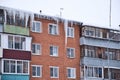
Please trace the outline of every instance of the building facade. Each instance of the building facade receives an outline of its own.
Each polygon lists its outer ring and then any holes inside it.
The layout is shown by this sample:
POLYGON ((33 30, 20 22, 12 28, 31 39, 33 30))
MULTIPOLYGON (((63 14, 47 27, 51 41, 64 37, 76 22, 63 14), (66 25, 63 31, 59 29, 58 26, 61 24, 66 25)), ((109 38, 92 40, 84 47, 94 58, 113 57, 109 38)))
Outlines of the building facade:
POLYGON ((13 10, 9 8, 1 7, 0 5, 0 80, 29 80, 30 78, 29 70, 31 58, 31 39, 32 39, 29 34, 29 28, 28 21, 30 20, 26 20, 30 17, 25 17, 26 15, 26 13, 17 10, 13 10))
POLYGON ((55 80, 119 80, 120 78, 120 35, 119 30, 117 30, 109 28, 86 25, 85 25, 81 22, 76 21, 72 20, 67 20, 62 18, 51 16, 44 15, 13 9, 0 6, 0 80, 55 80))
POLYGON ((81 80, 119 80, 120 78, 120 31, 118 30, 111 29, 93 26, 87 25, 83 25, 82 30, 82 35, 80 39, 81 51, 81 61, 80 59, 81 65, 81 80))
POLYGON ((54 17, 47 16, 43 16, 38 14, 35 14, 34 17, 33 25, 30 32, 30 36, 32 37, 32 57, 30 71, 31 71, 31 75, 30 79, 33 80, 62 80, 75 79, 79 80, 80 78, 80 61, 79 63, 80 55, 80 49, 79 40, 80 34, 79 36, 80 30, 80 28, 82 23, 80 22, 71 21, 58 18, 54 17), (38 68, 40 71, 37 72, 38 68))

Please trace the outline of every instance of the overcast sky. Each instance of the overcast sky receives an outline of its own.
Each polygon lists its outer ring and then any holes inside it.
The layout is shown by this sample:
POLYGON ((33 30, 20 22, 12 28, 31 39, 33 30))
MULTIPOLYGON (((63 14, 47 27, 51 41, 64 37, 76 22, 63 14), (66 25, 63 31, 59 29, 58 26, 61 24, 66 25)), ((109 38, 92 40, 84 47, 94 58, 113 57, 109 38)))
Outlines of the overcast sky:
MULTIPOLYGON (((1 6, 5 6, 19 9, 30 11, 37 13, 39 13, 40 10, 42 10, 42 14, 44 14, 54 16, 59 16, 60 14, 60 8, 63 8, 62 13, 62 17, 67 19, 79 21, 92 25, 96 25, 108 27, 109 25, 109 7, 110 9, 109 4, 110 0, 0 0, 0 4, 1 6)), ((118 25, 120 25, 120 0, 112 0, 112 27, 114 28, 118 28, 118 25)))

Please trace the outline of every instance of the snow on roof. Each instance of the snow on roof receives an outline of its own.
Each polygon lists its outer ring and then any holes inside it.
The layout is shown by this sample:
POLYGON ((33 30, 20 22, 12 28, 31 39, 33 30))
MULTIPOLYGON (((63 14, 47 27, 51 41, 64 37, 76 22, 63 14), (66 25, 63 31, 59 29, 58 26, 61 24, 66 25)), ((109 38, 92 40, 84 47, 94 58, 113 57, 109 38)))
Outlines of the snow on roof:
POLYGON ((9 10, 13 11, 17 11, 22 12, 29 14, 33 14, 33 12, 23 10, 19 9, 12 8, 1 6, 0 5, 0 9, 8 10, 11 11, 9 10))
POLYGON ((94 24, 88 23, 90 24, 86 23, 83 23, 83 26, 93 27, 106 29, 111 30, 113 30, 120 31, 120 27, 114 27, 104 26, 96 24, 94 24))
POLYGON ((67 20, 67 21, 75 24, 79 24, 82 25, 82 22, 73 20, 69 20, 59 17, 46 15, 42 14, 35 13, 35 17, 46 19, 51 20, 60 21, 65 22, 65 20, 67 20))
MULTIPOLYGON (((41 14, 36 13, 28 11, 26 11, 18 9, 10 8, 2 6, 0 6, 0 9, 2 9, 6 10, 10 12, 15 12, 15 13, 19 12, 22 18, 22 14, 35 15, 35 17, 46 19, 51 20, 59 21, 60 20, 64 22, 66 19, 64 19, 60 17, 52 16, 41 14)), ((78 21, 70 20, 67 21, 69 22, 74 23, 77 24, 75 23, 82 25, 82 22, 78 21)))

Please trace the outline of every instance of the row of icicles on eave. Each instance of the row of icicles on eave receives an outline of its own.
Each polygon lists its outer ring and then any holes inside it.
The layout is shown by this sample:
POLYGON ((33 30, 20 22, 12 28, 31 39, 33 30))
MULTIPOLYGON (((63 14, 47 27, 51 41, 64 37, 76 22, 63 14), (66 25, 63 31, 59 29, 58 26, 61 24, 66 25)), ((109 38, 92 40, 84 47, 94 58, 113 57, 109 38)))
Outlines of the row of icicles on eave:
POLYGON ((68 28, 69 24, 72 24, 69 26, 74 27, 72 26, 80 23, 78 22, 69 20, 60 18, 61 17, 49 16, 37 14, 26 12, 20 10, 16 10, 9 8, 4 8, 6 9, 2 9, 4 10, 5 24, 15 25, 18 26, 27 27, 31 27, 32 26, 32 22, 33 22, 35 17, 43 19, 52 20, 56 21, 57 26, 60 22, 64 24, 65 39, 65 47, 67 44, 67 26, 68 28))
POLYGON ((4 9, 4 14, 5 24, 13 25, 17 26, 28 27, 32 26, 32 22, 34 19, 34 14, 33 13, 29 13, 21 11, 15 10, 8 8, 10 9, 4 9))

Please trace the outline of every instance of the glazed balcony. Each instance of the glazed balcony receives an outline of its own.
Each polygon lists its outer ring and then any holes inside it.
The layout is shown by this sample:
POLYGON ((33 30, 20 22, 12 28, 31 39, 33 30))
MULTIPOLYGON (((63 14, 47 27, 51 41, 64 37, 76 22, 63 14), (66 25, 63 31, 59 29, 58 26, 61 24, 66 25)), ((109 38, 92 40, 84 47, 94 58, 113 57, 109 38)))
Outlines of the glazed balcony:
POLYGON ((29 35, 29 28, 23 27, 12 25, 7 25, 7 23, 4 27, 4 32, 9 33, 17 34, 24 35, 29 35))

